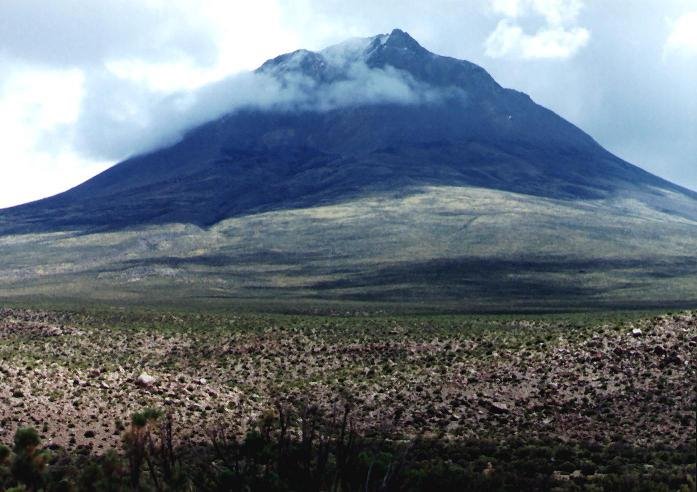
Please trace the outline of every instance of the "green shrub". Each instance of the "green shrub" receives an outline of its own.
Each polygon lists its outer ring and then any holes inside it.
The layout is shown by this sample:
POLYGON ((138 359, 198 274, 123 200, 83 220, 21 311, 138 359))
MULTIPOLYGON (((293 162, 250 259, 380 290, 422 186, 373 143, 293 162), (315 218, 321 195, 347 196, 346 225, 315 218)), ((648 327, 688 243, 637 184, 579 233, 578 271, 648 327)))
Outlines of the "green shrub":
POLYGON ((0 465, 2 465, 6 463, 9 459, 11 453, 10 448, 4 445, 0 445, 0 465))
POLYGON ((14 438, 14 451, 15 455, 11 467, 11 471, 14 478, 20 483, 32 490, 38 489, 43 483, 43 474, 48 458, 48 453, 37 449, 40 443, 40 439, 36 430, 32 428, 21 428, 16 431, 14 438))
POLYGON ((14 438, 14 449, 15 453, 26 452, 39 445, 40 441, 38 432, 32 428, 28 427, 26 428, 21 428, 16 431, 14 438))

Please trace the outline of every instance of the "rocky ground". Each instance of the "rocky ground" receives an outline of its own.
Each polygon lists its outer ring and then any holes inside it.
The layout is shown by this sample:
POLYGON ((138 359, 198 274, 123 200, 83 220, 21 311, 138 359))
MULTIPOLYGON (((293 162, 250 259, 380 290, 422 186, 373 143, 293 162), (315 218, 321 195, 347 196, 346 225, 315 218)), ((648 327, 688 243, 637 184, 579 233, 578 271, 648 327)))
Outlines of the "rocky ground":
POLYGON ((178 442, 206 443, 209 431, 222 425, 242 432, 281 399, 304 399, 325 408, 348 398, 353 404, 355 425, 363 431, 413 436, 419 434, 442 439, 527 437, 603 443, 623 442, 636 446, 695 446, 697 311, 643 318, 577 320, 561 317, 528 318, 339 318, 182 315, 103 313, 60 313, 0 308, 0 443, 10 444, 16 428, 29 425, 39 430, 45 445, 98 452, 119 447, 131 414, 149 406, 173 413, 178 442))

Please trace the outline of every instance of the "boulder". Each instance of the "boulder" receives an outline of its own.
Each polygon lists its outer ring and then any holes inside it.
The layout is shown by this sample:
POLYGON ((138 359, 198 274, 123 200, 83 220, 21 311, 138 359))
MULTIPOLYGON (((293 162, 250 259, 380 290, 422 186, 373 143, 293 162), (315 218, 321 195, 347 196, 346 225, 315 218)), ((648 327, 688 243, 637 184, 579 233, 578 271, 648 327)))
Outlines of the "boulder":
POLYGON ((495 401, 481 400, 480 403, 488 409, 492 413, 497 414, 501 414, 508 413, 509 409, 507 405, 501 402, 495 401))
POLYGON ((145 372, 143 372, 137 377, 136 382, 138 385, 146 387, 150 386, 154 384, 156 380, 156 378, 150 375, 145 372))

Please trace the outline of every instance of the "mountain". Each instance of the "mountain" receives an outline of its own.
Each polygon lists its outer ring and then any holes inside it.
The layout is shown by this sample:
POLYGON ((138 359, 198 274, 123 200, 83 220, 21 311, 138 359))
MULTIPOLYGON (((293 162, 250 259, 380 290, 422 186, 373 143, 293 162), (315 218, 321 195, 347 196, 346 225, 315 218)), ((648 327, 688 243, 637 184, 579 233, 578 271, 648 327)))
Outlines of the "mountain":
POLYGON ((651 175, 610 154, 585 133, 552 112, 534 103, 527 95, 500 87, 486 71, 471 63, 431 54, 405 33, 396 29, 391 34, 347 43, 319 52, 297 51, 266 62, 257 72, 281 78, 299 74, 317 82, 312 91, 348 78, 347 68, 358 61, 374 71, 391 67, 431 90, 451 91, 444 96, 425 103, 372 103, 327 110, 241 110, 193 130, 176 145, 127 160, 62 195, 5 211, 10 230, 116 229, 130 226, 181 222, 209 226, 227 218, 257 212, 332 203, 368 193, 401 190, 427 185, 469 185, 563 199, 595 199, 623 193, 651 196, 658 190, 673 191, 695 199, 697 195, 651 175))
POLYGON ((152 281, 165 291, 178 283, 197 287, 195 296, 258 297, 273 291, 289 297, 402 300, 407 298, 494 303, 506 297, 523 302, 551 299, 564 290, 579 306, 603 299, 633 304, 660 294, 671 278, 670 300, 684 303, 696 300, 694 249, 697 243, 697 194, 648 173, 611 154, 580 129, 517 91, 501 87, 483 68, 469 62, 432 54, 402 30, 351 41, 316 52, 301 50, 267 61, 254 73, 262 80, 274 80, 284 98, 264 107, 251 104, 189 131, 178 143, 123 162, 63 194, 0 212, 0 245, 4 244, 6 296, 20 285, 37 285, 44 294, 61 284, 90 285, 88 292, 127 280, 135 286, 152 281), (33 244, 34 254, 26 257, 27 244, 33 244), (65 243, 47 245, 46 238, 65 243))

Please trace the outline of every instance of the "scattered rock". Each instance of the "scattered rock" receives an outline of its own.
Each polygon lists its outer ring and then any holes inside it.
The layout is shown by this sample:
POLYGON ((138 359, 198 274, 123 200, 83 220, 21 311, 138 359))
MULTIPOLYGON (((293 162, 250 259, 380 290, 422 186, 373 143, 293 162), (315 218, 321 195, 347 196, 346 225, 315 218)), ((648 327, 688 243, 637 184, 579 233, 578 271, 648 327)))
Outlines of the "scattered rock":
POLYGON ((137 384, 144 387, 148 387, 152 385, 156 382, 156 378, 146 373, 147 372, 142 372, 138 377, 136 381, 137 384))
MULTIPOLYGON (((630 325, 599 327, 596 333, 568 331, 569 336, 538 349, 537 338, 544 339, 546 327, 540 325, 541 335, 521 333, 523 345, 510 344, 512 335, 506 332, 492 344, 489 335, 459 333, 413 339, 408 332, 385 343, 359 333, 335 339, 314 331, 285 328, 263 334, 231 331, 230 341, 213 342, 186 332, 162 335, 157 331, 141 338, 112 328, 86 328, 82 335, 50 318, 42 319, 16 312, 11 319, 0 318, 0 344, 9 336, 21 341, 27 349, 0 361, 0 437, 8 443, 18 425, 50 421, 53 441, 63 446, 82 444, 121 446, 122 427, 111 423, 145 407, 164 408, 176 417, 177 439, 201 438, 201 432, 224 417, 237 424, 240 433, 269 408, 272 396, 264 382, 280 373, 305 384, 289 389, 289 401, 319 402, 325 412, 333 412, 334 384, 345 386, 355 398, 355 420, 366 427, 387 422, 409 433, 420 432, 451 436, 485 435, 497 437, 526 434, 554 436, 561 439, 604 442, 616 434, 634 445, 655 441, 684 445, 695 426, 693 395, 687 387, 697 345, 697 312, 684 321, 667 316, 630 325), (41 339, 48 324, 62 328, 64 339, 41 339), (368 380, 345 370, 360 370, 374 366, 376 377, 368 380), (76 357, 89 357, 87 370, 71 364, 76 357), (233 382, 245 383, 246 391, 233 386, 233 382), (145 366, 157 371, 157 377, 144 371, 145 366), (24 398, 10 398, 20 389, 24 398), (500 354, 496 360, 483 354, 500 354), (91 430, 96 437, 82 436, 91 430), (30 349, 31 359, 22 355, 30 349)), ((575 480, 573 468, 567 465, 558 474, 575 480)), ((593 471, 584 469, 588 481, 593 471)))
POLYGON ((492 413, 497 414, 503 414, 509 412, 508 406, 501 402, 485 400, 480 400, 480 403, 492 413))

